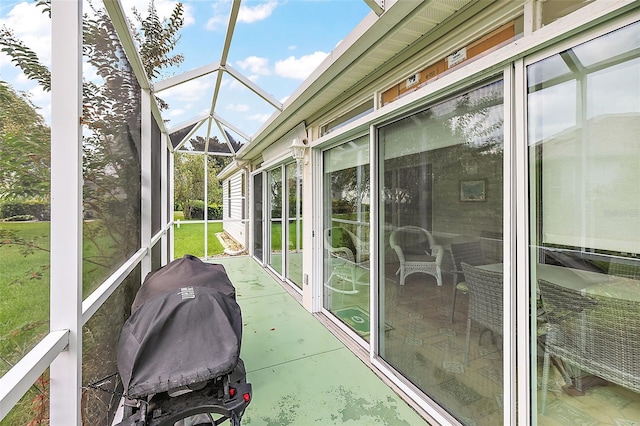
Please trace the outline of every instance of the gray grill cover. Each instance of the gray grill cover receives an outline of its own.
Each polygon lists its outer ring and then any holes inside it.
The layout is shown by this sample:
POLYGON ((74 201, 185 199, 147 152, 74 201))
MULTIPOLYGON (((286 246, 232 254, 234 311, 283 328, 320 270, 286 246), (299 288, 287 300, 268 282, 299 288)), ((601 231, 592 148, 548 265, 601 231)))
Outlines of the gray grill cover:
POLYGON ((117 350, 118 369, 128 396, 132 398, 137 398, 214 378, 232 371, 238 362, 242 335, 242 324, 241 311, 235 297, 235 290, 222 265, 205 263, 193 256, 187 255, 147 275, 132 305, 132 313, 122 329, 117 350))

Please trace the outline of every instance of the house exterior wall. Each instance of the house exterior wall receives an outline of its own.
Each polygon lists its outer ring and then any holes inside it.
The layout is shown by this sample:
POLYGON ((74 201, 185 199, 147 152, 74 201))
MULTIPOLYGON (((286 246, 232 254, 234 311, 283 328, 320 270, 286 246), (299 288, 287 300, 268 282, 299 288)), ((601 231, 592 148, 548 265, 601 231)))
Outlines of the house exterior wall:
POLYGON ((246 198, 246 176, 245 172, 241 170, 223 180, 223 229, 240 244, 246 248, 248 242, 246 230, 247 229, 246 198))
MULTIPOLYGON (((536 186, 535 153, 526 151, 529 141, 527 109, 533 109, 534 88, 527 88, 527 70, 535 69, 534 64, 639 21, 639 4, 602 2, 533 2, 496 2, 460 23, 455 17, 444 24, 431 44, 419 39, 414 45, 398 47, 397 57, 380 67, 380 72, 331 99, 303 118, 310 136, 311 153, 303 168, 306 207, 304 234, 305 258, 303 273, 309 276, 310 285, 303 287, 303 305, 311 311, 323 313, 357 344, 369 351, 371 366, 398 385, 408 400, 417 405, 434 424, 545 424, 564 415, 547 411, 538 401, 546 398, 547 387, 538 392, 544 371, 537 362, 544 354, 530 330, 537 326, 530 310, 535 305, 537 264, 550 265, 536 254, 537 211, 543 209, 536 186), (454 242, 478 241, 487 257, 500 266, 504 285, 505 316, 501 331, 502 349, 498 349, 496 363, 478 357, 476 368, 494 369, 491 378, 497 386, 494 396, 482 394, 489 387, 472 384, 473 366, 465 368, 462 358, 465 342, 451 336, 464 336, 466 328, 466 305, 450 306, 450 294, 456 294, 451 249, 454 242), (435 141, 433 124, 419 124, 419 115, 452 100, 460 102, 445 119, 465 117, 469 93, 496 83, 502 88, 496 104, 500 112, 494 124, 499 131, 497 152, 488 151, 469 160, 452 152, 456 144, 450 139, 435 141), (440 288, 428 278, 421 281, 425 289, 413 293, 413 299, 403 301, 394 275, 399 261, 389 246, 389 233, 415 219, 423 222, 446 252, 442 267, 444 285, 440 288), (361 232, 370 255, 366 264, 350 265, 368 276, 364 291, 356 287, 364 282, 358 272, 358 283, 342 292, 326 284, 346 262, 335 263, 329 243, 317 238, 336 222, 362 229, 363 221, 372 232, 361 232), (390 218, 383 201, 388 188, 383 171, 411 158, 418 165, 428 164, 429 178, 405 184, 419 187, 411 196, 422 197, 415 205, 428 206, 430 220, 425 219, 426 211, 417 209, 411 219, 390 218), (347 164, 328 173, 323 162, 327 153, 353 149, 354 142, 362 137, 369 138, 370 161, 347 164), (391 322, 390 331, 379 334, 373 327, 363 335, 340 315, 345 297, 366 309, 373 325, 391 322), (371 207, 346 217, 333 211, 331 194, 352 194, 355 188, 371 199, 371 207), (381 138, 381 129, 402 120, 413 126, 397 144, 381 138), (461 185, 467 181, 483 182, 481 199, 466 198, 461 185), (421 304, 420 308, 403 310, 405 317, 417 319, 403 323, 391 314, 394 304, 421 304), (426 352, 435 353, 445 347, 445 359, 435 360, 419 351, 430 338, 441 345, 426 352), (463 391, 479 398, 465 403, 452 403, 450 395, 463 391), (437 327, 425 319, 430 308, 439 319, 437 327), (436 327, 433 336, 414 330, 436 327), (389 337, 404 332, 405 336, 395 341, 389 337), (372 99, 373 109, 361 108, 372 99), (433 377, 421 375, 432 367, 433 377), (421 187, 419 182, 429 182, 429 188, 421 187), (341 181, 342 191, 332 185, 341 181), (355 108, 364 113, 350 114, 355 108), (361 179, 370 179, 363 187, 361 179), (435 387, 445 387, 442 394, 435 387)), ((628 263, 637 262, 637 254, 627 255, 628 240, 616 255, 628 263)), ((632 409, 624 415, 631 419, 640 407, 639 394, 630 394, 632 409)), ((285 148, 272 146, 271 156, 286 155, 285 148)), ((604 415, 615 416, 616 408, 607 405, 604 415)), ((480 108, 476 119, 479 128, 485 119, 480 108)), ((484 136, 477 136, 471 140, 482 145, 484 136)), ((604 256, 595 260, 609 264, 612 260, 604 256)), ((597 416, 596 412, 583 412, 578 415, 597 416)), ((553 402, 564 404, 568 401, 559 398, 553 402)))

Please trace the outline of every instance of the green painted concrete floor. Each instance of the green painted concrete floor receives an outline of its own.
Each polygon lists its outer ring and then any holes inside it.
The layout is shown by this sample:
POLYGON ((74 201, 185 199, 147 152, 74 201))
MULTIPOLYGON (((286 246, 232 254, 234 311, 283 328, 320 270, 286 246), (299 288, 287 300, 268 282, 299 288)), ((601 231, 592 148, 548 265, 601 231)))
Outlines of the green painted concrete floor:
POLYGON ((422 418, 323 325, 303 307, 252 258, 243 257, 209 259, 209 262, 223 264, 237 292, 237 298, 242 310, 244 327, 241 354, 247 370, 247 380, 253 386, 253 399, 242 419, 242 426, 319 425, 372 425, 412 426, 429 425, 422 418))

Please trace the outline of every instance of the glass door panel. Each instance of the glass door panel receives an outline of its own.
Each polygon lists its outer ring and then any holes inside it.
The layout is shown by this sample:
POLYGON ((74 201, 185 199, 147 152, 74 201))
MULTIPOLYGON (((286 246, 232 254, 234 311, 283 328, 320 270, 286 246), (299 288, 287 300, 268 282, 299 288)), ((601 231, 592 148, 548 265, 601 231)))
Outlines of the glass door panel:
POLYGON ((540 425, 577 423, 586 424, 632 424, 640 418, 640 250, 640 40, 640 23, 635 23, 531 65, 527 68, 528 90, 530 223, 531 298, 533 348, 537 348, 533 371, 532 392, 538 397, 534 415, 540 425))
POLYGON ((323 260, 324 264, 323 273, 324 291, 323 306, 368 342, 370 333, 369 246, 370 218, 369 136, 358 139, 325 151, 323 155, 323 186, 324 190, 323 233, 323 260))
POLYGON ((302 287, 302 202, 301 179, 301 166, 296 162, 285 165, 285 169, 287 184, 287 199, 288 203, 286 224, 288 249, 286 253, 286 274, 288 279, 301 289, 302 287))
POLYGON ((504 113, 502 80, 448 100, 379 129, 380 223, 378 234, 380 260, 378 354, 427 395, 465 424, 498 425, 503 423, 503 367, 502 326, 503 263, 502 256, 503 202, 503 129, 504 113))
POLYGON ((267 263, 278 273, 282 275, 283 269, 283 262, 282 258, 283 248, 283 228, 282 224, 283 194, 282 169, 283 168, 279 167, 268 172, 268 194, 267 194, 269 205, 269 229, 270 255, 267 263))
POLYGON ((263 223, 264 219, 263 208, 263 173, 258 173, 253 176, 253 215, 253 254, 258 260, 263 260, 263 223))

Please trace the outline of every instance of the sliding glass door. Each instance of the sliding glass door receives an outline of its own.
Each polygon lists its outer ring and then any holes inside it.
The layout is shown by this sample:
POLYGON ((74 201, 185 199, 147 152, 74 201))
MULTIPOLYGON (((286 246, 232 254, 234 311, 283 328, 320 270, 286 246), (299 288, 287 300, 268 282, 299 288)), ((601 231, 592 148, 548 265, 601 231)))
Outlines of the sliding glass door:
POLYGON ((283 176, 282 167, 278 167, 271 170, 267 173, 267 188, 268 210, 269 216, 268 220, 269 224, 268 231, 269 251, 269 256, 267 263, 273 270, 282 276, 283 268, 283 217, 282 213, 283 209, 283 176))
POLYGON ((294 162, 276 166, 266 173, 267 179, 268 220, 269 224, 267 237, 270 249, 267 264, 281 276, 299 288, 302 287, 302 183, 301 165, 294 162))
POLYGON ((324 290, 323 307, 334 314, 358 335, 368 340, 370 331, 369 302, 370 298, 369 275, 370 190, 369 137, 365 136, 325 151, 323 155, 323 276, 324 290))
POLYGON ((263 224, 264 219, 263 204, 263 173, 259 172, 253 176, 253 191, 252 195, 253 201, 253 256, 254 256, 261 261, 264 259, 263 242, 264 237, 263 232, 264 227, 263 224))
POLYGON ((286 278, 298 287, 302 289, 302 194, 301 185, 302 181, 301 172, 301 164, 294 162, 286 165, 285 170, 287 186, 287 207, 286 212, 287 216, 285 222, 287 224, 286 231, 287 250, 285 259, 286 265, 286 278))
POLYGON ((504 120, 503 81, 495 81, 379 128, 378 132, 379 220, 378 236, 380 259, 378 298, 379 304, 378 354, 388 363, 421 390, 464 424, 493 425, 503 424, 503 270, 502 247, 503 212, 503 124, 504 120))
POLYGON ((537 424, 634 424, 640 417, 640 244, 640 37, 640 23, 636 23, 531 64, 527 67, 530 213, 531 311, 535 311, 531 346, 537 349, 533 370, 532 392, 537 395, 537 424))

